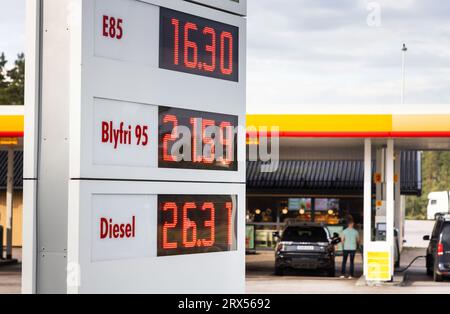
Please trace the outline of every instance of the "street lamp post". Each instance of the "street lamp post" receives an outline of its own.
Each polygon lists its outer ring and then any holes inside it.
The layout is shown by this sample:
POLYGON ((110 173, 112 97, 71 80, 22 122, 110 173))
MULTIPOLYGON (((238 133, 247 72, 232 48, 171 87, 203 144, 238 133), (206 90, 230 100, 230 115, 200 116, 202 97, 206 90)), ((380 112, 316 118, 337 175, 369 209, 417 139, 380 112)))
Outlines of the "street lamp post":
POLYGON ((405 101, 405 97, 406 79, 405 68, 406 58, 406 54, 408 50, 408 49, 406 46, 406 44, 403 44, 402 53, 402 79, 401 98, 401 105, 404 105, 405 101))

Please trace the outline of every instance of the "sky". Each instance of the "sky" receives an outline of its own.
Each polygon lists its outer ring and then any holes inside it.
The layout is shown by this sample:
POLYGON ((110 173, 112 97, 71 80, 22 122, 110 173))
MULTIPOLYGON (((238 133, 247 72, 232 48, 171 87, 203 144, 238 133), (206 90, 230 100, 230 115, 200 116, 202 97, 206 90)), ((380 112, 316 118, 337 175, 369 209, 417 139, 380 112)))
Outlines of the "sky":
POLYGON ((422 0, 387 0, 379 1, 357 0, 249 0, 248 27, 248 111, 252 113, 267 112, 294 112, 303 105, 329 104, 338 106, 344 104, 391 105, 400 103, 401 87, 402 44, 406 42, 408 49, 406 64, 406 104, 450 104, 450 1, 422 0))
POLYGON ((25 50, 25 0, 0 0, 0 53, 4 52, 9 62, 9 67, 13 66, 13 63, 17 54, 25 50))
MULTIPOLYGON (((398 104, 400 100, 402 44, 406 42, 408 49, 406 64, 406 104, 450 104, 450 1, 420 0, 248 0, 247 95, 248 113, 283 112, 295 112, 301 107, 323 104, 339 106, 344 104, 385 105, 398 104)), ((9 60, 13 60, 16 54, 24 50, 24 36, 25 0, 0 0, 0 51, 5 51, 9 60)))

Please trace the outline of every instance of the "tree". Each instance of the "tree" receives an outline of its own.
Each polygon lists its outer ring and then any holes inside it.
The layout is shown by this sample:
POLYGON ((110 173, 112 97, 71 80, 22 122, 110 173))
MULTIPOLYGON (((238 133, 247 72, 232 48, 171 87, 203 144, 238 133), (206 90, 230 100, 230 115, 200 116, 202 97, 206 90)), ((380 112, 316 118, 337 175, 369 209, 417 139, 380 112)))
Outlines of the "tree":
POLYGON ((25 57, 23 53, 18 55, 13 68, 7 71, 6 72, 6 67, 7 61, 3 52, 0 56, 0 105, 23 105, 24 103, 25 70, 25 57))
POLYGON ((7 63, 7 61, 3 52, 0 56, 0 89, 3 89, 7 87, 8 85, 6 80, 5 71, 5 67, 7 63))
POLYGON ((7 80, 5 67, 7 63, 7 61, 3 52, 0 56, 0 104, 6 104, 7 100, 6 91, 9 85, 7 80))
POLYGON ((25 75, 25 55, 22 53, 17 55, 17 59, 15 62, 15 66, 10 70, 6 72, 10 80, 9 86, 6 89, 9 102, 10 105, 24 105, 24 97, 25 75))

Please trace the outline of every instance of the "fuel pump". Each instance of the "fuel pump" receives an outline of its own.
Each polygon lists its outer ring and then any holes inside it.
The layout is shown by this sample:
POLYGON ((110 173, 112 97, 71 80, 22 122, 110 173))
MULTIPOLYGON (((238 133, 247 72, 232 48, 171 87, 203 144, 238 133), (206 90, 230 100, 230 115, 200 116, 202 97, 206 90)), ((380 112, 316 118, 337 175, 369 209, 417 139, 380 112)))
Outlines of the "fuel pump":
POLYGON ((377 223, 376 228, 376 241, 386 241, 386 231, 387 231, 386 227, 386 223, 377 223))
POLYGON ((383 201, 377 201, 376 211, 375 226, 375 240, 378 241, 386 241, 386 234, 387 230, 386 219, 386 203, 383 201))

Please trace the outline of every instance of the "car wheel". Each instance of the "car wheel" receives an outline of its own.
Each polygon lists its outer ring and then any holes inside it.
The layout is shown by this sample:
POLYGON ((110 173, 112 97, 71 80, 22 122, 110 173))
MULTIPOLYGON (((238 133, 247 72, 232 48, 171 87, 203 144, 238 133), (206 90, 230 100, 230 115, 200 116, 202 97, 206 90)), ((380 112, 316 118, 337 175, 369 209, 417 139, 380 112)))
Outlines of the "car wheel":
POLYGON ((433 276, 434 274, 433 268, 432 267, 431 258, 428 254, 426 258, 426 263, 427 275, 429 276, 433 276))
POLYGON ((435 270, 434 275, 434 281, 437 282, 442 282, 443 280, 443 276, 439 275, 435 270))
POLYGON ((334 278, 336 275, 336 271, 334 267, 327 270, 327 276, 331 278, 334 278))
POLYGON ((279 267, 275 267, 275 275, 278 276, 282 276, 284 275, 284 271, 283 269, 279 267))
POLYGON ((433 278, 435 282, 442 282, 443 280, 443 276, 438 274, 437 269, 437 265, 434 265, 433 278))

